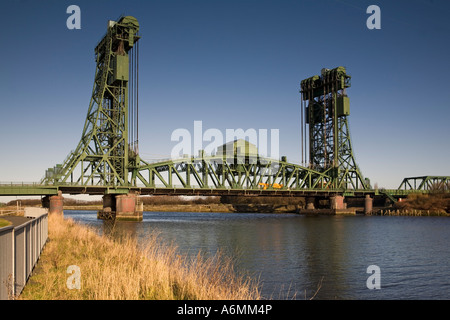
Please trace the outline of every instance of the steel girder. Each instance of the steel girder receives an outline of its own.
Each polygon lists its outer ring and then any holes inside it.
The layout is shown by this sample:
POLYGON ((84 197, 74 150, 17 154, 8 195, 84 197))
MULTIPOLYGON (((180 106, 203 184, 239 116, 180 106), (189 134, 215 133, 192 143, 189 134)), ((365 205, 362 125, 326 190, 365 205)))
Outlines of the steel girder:
POLYGON ((349 99, 345 91, 350 85, 350 77, 343 66, 331 70, 323 68, 321 76, 317 75, 301 81, 302 102, 308 105, 302 106, 307 116, 302 126, 308 126, 309 138, 309 162, 311 167, 320 172, 328 172, 332 179, 331 184, 334 189, 370 189, 370 182, 363 178, 362 174, 355 161, 351 143, 348 120, 349 110, 349 99))
MULTIPOLYGON (((60 186, 74 192, 121 193, 142 184, 146 188, 156 188, 161 185, 165 188, 172 188, 178 185, 186 189, 196 188, 203 189, 209 188, 234 190, 245 189, 291 190, 296 191, 315 190, 350 193, 357 191, 372 192, 370 185, 363 177, 354 159, 348 124, 349 104, 345 89, 350 87, 350 78, 343 67, 330 70, 324 69, 321 76, 316 76, 303 80, 301 84, 302 101, 309 103, 304 125, 309 124, 310 164, 306 167, 272 159, 254 158, 239 158, 230 159, 219 156, 180 159, 154 163, 145 162, 139 158, 137 144, 133 137, 136 117, 130 115, 133 111, 134 88, 136 77, 132 74, 137 71, 137 65, 130 63, 135 44, 140 38, 137 34, 140 26, 135 18, 128 16, 115 21, 110 21, 107 32, 95 49, 96 67, 93 90, 85 123, 79 144, 68 156, 63 163, 49 169, 39 185, 0 186, 0 194, 54 194, 60 186)), ((449 190, 450 177, 428 177, 405 178, 397 191, 392 193, 406 194, 413 190, 429 190, 437 184, 449 190)))
POLYGON ((398 188, 398 190, 410 190, 433 191, 450 191, 450 176, 421 176, 415 177, 404 178, 402 182, 398 188))
POLYGON ((136 161, 136 156, 129 146, 129 123, 128 119, 129 113, 128 94, 129 80, 129 54, 140 37, 136 35, 139 29, 139 25, 136 19, 130 16, 121 18, 118 22, 110 22, 107 32, 95 49, 96 69, 92 95, 81 139, 75 150, 70 153, 63 163, 48 170, 40 183, 47 184, 115 185, 128 185, 128 166, 136 161))
POLYGON ((146 187, 154 187, 161 186, 167 188, 172 188, 176 186, 184 188, 190 188, 194 187, 200 188, 253 189, 276 189, 291 190, 314 189, 331 189, 331 178, 327 172, 321 172, 286 162, 256 157, 246 157, 230 159, 222 156, 209 156, 200 158, 187 158, 154 163, 147 163, 141 160, 141 166, 134 168, 137 172, 134 181, 134 185, 142 184, 146 187))

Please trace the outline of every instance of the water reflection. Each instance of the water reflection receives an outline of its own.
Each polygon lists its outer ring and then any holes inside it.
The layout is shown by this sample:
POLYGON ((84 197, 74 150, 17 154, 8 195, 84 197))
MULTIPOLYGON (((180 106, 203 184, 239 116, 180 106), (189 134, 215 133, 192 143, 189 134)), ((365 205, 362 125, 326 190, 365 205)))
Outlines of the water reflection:
POLYGON ((284 214, 167 213, 145 212, 142 223, 101 221, 94 219, 89 214, 72 211, 65 215, 95 227, 102 233, 115 237, 130 235, 143 245, 150 235, 157 232, 161 241, 176 244, 180 253, 197 254, 199 250, 211 254, 220 251, 236 260, 236 269, 260 278, 264 297, 284 298, 296 292, 299 299, 309 298, 314 295, 320 283, 320 289, 314 298, 321 299, 450 299, 450 289, 448 265, 450 261, 450 250, 446 240, 449 236, 450 220, 444 217, 374 217, 356 216, 352 217, 324 216, 315 217, 284 214), (366 287, 367 267, 374 264, 381 268, 381 290, 370 290, 366 287))

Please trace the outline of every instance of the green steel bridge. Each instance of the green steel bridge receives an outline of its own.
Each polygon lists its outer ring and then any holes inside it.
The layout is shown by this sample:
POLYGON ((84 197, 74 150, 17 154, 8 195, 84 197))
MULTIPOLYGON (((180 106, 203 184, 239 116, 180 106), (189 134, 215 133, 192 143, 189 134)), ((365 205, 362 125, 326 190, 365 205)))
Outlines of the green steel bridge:
MULTIPOLYGON (((338 194, 345 196, 360 197, 367 195, 376 196, 387 196, 394 201, 398 198, 406 197, 409 193, 429 193, 439 191, 449 191, 450 181, 450 176, 425 176, 419 177, 405 178, 398 189, 375 189, 371 188, 361 189, 342 189, 324 188, 319 185, 315 187, 310 185, 302 187, 284 187, 276 188, 272 187, 262 188, 261 186, 255 187, 242 186, 242 184, 222 187, 217 187, 213 185, 192 186, 174 185, 166 181, 167 185, 161 184, 157 184, 152 186, 138 185, 128 185, 114 186, 67 183, 43 184, 39 182, 30 183, 22 182, 4 182, 0 183, 0 196, 49 196, 56 195, 60 192, 73 195, 80 194, 92 195, 119 194, 127 194, 131 192, 136 192, 142 195, 183 195, 206 196, 240 195, 243 196, 286 196, 293 197, 298 196, 302 197, 315 195, 320 196, 328 196, 338 194), (415 181, 416 185, 413 187, 409 181, 415 181)), ((167 165, 167 164, 157 163, 152 165, 154 171, 167 165)), ((168 165, 175 171, 176 162, 168 165)), ((202 176, 196 171, 193 176, 202 176)), ((299 181, 295 177, 293 181, 299 181)), ((257 175, 258 180, 262 177, 257 175)), ((248 175, 245 179, 249 179, 248 175)))
POLYGON ((250 152, 229 152, 212 156, 201 152, 199 157, 188 156, 152 163, 144 161, 139 154, 138 106, 139 34, 139 23, 134 17, 126 16, 109 22, 107 32, 95 48, 96 69, 92 94, 80 141, 76 147, 63 162, 47 170, 43 179, 35 184, 14 183, 0 184, 0 196, 21 195, 39 195, 49 197, 59 197, 63 194, 77 194, 104 195, 104 205, 113 211, 119 210, 117 206, 109 203, 117 197, 133 194, 183 195, 290 196, 313 197, 365 197, 384 196, 394 201, 413 192, 427 193, 437 189, 449 191, 450 176, 429 176, 405 178, 396 190, 374 189, 363 175, 356 163, 350 137, 348 119, 350 112, 350 104, 347 90, 351 85, 351 78, 344 67, 321 70, 321 74, 303 80, 300 85, 301 101, 301 152, 303 165, 289 163, 285 157, 278 159, 265 158, 250 152))

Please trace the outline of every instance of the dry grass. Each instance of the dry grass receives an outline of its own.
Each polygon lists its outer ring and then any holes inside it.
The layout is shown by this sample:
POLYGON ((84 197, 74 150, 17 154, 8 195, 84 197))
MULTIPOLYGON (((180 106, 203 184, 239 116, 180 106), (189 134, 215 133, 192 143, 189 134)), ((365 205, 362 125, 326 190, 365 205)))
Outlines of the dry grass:
POLYGON ((49 215, 49 240, 44 249, 37 267, 20 297, 22 299, 73 299, 86 300, 127 299, 131 300, 142 299, 187 299, 191 300, 240 299, 252 300, 261 298, 258 286, 252 279, 235 274, 231 261, 220 255, 208 258, 199 255, 195 258, 189 258, 177 255, 175 247, 162 247, 155 235, 148 239, 149 245, 141 249, 132 238, 125 238, 117 242, 105 236, 100 236, 89 228, 57 215, 49 215), (66 282, 70 275, 66 272, 69 265, 79 266, 81 273, 81 289, 68 289, 66 282))
POLYGON ((395 204, 395 208, 401 210, 414 210, 431 211, 437 213, 443 213, 447 212, 450 213, 450 195, 441 193, 434 193, 430 194, 411 194, 404 200, 395 204))
POLYGON ((0 218, 0 228, 3 227, 11 225, 11 222, 7 220, 3 219, 0 218))

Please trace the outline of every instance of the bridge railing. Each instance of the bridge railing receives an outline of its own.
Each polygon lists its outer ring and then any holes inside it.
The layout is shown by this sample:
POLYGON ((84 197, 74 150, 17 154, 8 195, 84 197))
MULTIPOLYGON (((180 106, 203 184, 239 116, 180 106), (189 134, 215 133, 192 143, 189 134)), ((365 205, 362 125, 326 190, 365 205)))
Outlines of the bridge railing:
POLYGON ((21 293, 29 277, 39 258, 43 248, 48 238, 48 214, 45 213, 37 215, 26 222, 18 226, 9 226, 0 228, 0 300, 9 300, 13 299, 21 293))
POLYGON ((450 192, 450 176, 420 176, 418 177, 412 177, 404 178, 398 189, 407 190, 418 190, 442 192, 450 192))
MULTIPOLYGON (((0 187, 12 187, 16 188, 27 187, 33 188, 34 187, 87 187, 96 187, 100 188, 109 187, 115 187, 113 186, 107 186, 95 184, 83 184, 75 182, 55 182, 57 183, 47 182, 44 184, 37 182, 0 182, 0 187)), ((391 189, 376 189, 372 190, 364 189, 350 189, 352 188, 344 189, 316 188, 308 188, 304 187, 299 189, 286 187, 275 187, 271 188, 269 185, 269 189, 280 190, 303 191, 314 190, 335 191, 362 192, 364 191, 377 193, 406 194, 413 192, 415 190, 391 189)), ((193 181, 189 188, 179 183, 173 183, 169 186, 167 186, 162 183, 156 183, 150 188, 165 189, 217 189, 213 184, 202 186, 193 181)), ((246 186, 245 184, 240 184, 238 189, 256 190, 263 189, 263 186, 255 185, 246 186)), ((137 182, 138 184, 126 186, 116 186, 128 188, 126 187, 148 188, 145 184, 137 182)), ((219 189, 236 189, 229 185, 222 185, 219 189)))
POLYGON ((38 182, 8 182, 0 181, 0 186, 4 186, 6 187, 10 186, 14 187, 25 186, 38 186, 42 185, 38 182))

